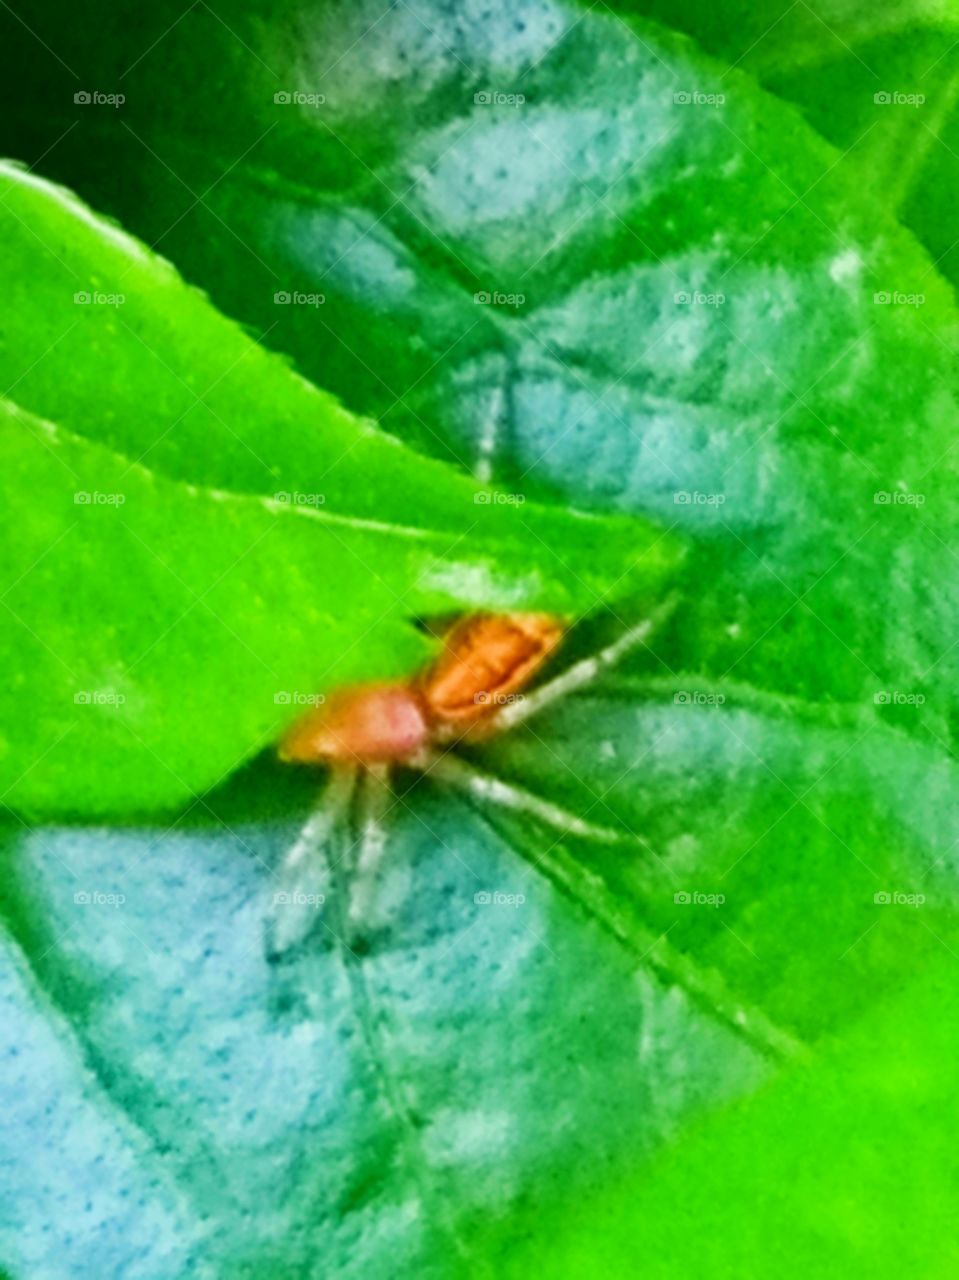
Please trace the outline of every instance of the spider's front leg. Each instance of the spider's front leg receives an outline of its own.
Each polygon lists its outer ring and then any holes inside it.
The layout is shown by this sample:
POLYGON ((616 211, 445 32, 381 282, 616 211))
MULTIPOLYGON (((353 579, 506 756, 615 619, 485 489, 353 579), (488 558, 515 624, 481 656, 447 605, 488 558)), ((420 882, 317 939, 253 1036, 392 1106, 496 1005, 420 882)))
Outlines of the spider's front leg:
POLYGON ((679 598, 674 592, 644 619, 626 630, 615 640, 592 655, 577 662, 554 678, 517 701, 509 703, 494 713, 488 720, 490 734, 498 734, 526 721, 560 699, 589 685, 619 662, 631 651, 645 644, 650 636, 657 630, 676 607, 679 598))
MULTIPOLYGON (((415 761, 415 766, 434 777, 470 794, 479 802, 489 802, 520 812, 524 812, 563 833, 608 844, 637 841, 646 844, 641 836, 590 822, 523 788, 486 773, 452 753, 441 754, 425 749, 415 761)), ((522 723, 563 697, 590 684, 648 638, 674 609, 678 598, 673 594, 647 617, 591 656, 575 663, 564 672, 520 700, 509 703, 489 717, 479 727, 479 734, 466 734, 484 740, 522 723)))

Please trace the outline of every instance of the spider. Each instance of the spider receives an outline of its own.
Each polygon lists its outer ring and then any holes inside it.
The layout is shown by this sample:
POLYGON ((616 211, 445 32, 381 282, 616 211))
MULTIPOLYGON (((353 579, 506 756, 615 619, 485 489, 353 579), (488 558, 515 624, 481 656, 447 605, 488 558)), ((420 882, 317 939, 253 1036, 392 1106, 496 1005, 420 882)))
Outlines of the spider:
MULTIPOLYGON (((362 879, 371 880, 386 842, 383 821, 390 793, 389 778, 392 767, 414 768, 471 793, 477 798, 528 812, 566 833, 608 841, 620 838, 617 833, 592 825, 545 800, 481 772, 448 749, 456 743, 481 741, 517 726, 562 697, 586 685, 644 641, 672 605, 668 603, 591 656, 577 662, 526 696, 521 694, 560 645, 567 628, 563 620, 543 613, 477 613, 458 619, 442 636, 444 647, 437 659, 407 681, 358 685, 338 690, 320 707, 305 714, 289 728, 278 744, 279 759, 295 765, 327 767, 330 778, 320 804, 309 818, 286 858, 282 876, 292 890, 274 896, 286 905, 317 897, 302 890, 317 875, 316 853, 333 842, 336 830, 359 796, 359 834, 349 916, 361 922, 364 910, 362 879)), ((274 947, 280 952, 300 938, 309 915, 286 911, 276 925, 274 947)))

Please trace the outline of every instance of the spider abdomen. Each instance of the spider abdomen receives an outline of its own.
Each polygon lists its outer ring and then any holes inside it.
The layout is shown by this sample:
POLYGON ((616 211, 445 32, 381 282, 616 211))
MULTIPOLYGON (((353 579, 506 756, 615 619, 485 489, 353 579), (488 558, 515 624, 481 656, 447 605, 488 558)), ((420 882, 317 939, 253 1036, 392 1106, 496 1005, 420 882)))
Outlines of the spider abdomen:
POLYGON ((281 759, 293 763, 309 764, 335 762, 363 765, 398 762, 415 755, 427 745, 430 734, 420 695, 407 684, 370 684, 342 689, 331 695, 323 705, 293 724, 282 740, 279 750, 281 759))

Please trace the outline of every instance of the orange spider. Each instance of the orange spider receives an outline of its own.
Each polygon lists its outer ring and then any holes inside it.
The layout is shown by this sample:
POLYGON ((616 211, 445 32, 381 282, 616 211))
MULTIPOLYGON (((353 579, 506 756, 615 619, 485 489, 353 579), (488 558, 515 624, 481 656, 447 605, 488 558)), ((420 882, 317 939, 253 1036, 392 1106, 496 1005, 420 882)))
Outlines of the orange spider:
POLYGON ((423 671, 406 682, 357 685, 335 692, 328 701, 293 724, 280 743, 279 754, 284 761, 305 764, 353 764, 364 765, 416 763, 430 746, 442 746, 465 737, 474 738, 490 731, 499 709, 513 702, 559 644, 565 628, 554 616, 537 613, 480 614, 465 616, 446 633, 444 652, 423 671))
POLYGON ((564 832, 607 842, 622 838, 619 833, 589 823, 538 796, 486 774, 446 750, 453 742, 479 740, 522 722, 558 698, 586 684, 644 640, 671 605, 667 605, 591 657, 580 660, 528 696, 520 695, 558 646, 566 628, 561 619, 542 613, 479 613, 462 618, 445 633, 443 653, 408 681, 356 685, 334 692, 322 706, 305 714, 285 732, 277 749, 282 761, 329 767, 329 787, 288 854, 281 873, 289 889, 273 895, 284 910, 274 929, 273 946, 278 952, 304 937, 311 913, 290 911, 288 907, 326 900, 316 889, 348 855, 352 864, 348 910, 338 927, 348 932, 349 920, 361 921, 368 911, 362 882, 371 883, 386 840, 383 819, 390 804, 389 768, 397 765, 421 769, 433 778, 467 790, 474 797, 526 812, 564 832), (343 834, 359 786, 359 834, 337 857, 332 854, 343 834), (315 857, 324 847, 328 853, 325 873, 315 857))

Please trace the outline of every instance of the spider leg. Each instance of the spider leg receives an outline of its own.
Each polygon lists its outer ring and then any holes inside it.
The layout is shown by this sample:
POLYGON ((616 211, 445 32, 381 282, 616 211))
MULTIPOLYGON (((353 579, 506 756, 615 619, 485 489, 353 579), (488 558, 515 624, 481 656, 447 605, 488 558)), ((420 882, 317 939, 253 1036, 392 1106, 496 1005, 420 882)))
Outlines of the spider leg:
POLYGON ((565 809, 546 800, 525 789, 485 773, 452 754, 429 756, 422 764, 429 775, 467 792, 480 801, 489 801, 517 812, 528 813, 565 834, 578 836, 607 844, 618 843, 632 843, 636 838, 629 833, 589 823, 565 809))
POLYGON ((493 733, 498 733, 522 723, 563 697, 590 684, 612 667, 634 648, 644 644, 675 607, 678 598, 674 593, 639 623, 629 628, 614 641, 594 654, 575 663, 565 671, 521 699, 505 706, 490 717, 489 725, 493 733))
POLYGON ((345 821, 357 783, 358 770, 351 766, 331 770, 329 780, 316 805, 287 854, 278 872, 273 894, 270 927, 270 950, 278 955, 304 939, 311 929, 329 884, 333 841, 338 828, 345 821))
POLYGON ((473 466, 473 478, 484 485, 491 482, 496 451, 499 438, 501 421, 504 411, 504 393, 502 387, 494 387, 491 392, 476 444, 477 451, 473 466))
POLYGON ((342 856, 331 863, 331 911, 327 927, 338 943, 352 997, 351 1008, 357 1022, 367 1060, 377 1084, 376 1096, 386 1108, 386 1123, 394 1129, 393 1148, 397 1163, 404 1165, 408 1183, 419 1192, 417 1199, 431 1222, 439 1224, 445 1240, 465 1259, 466 1252, 450 1214, 444 1172, 421 1155, 422 1137, 415 1100, 392 1050, 389 993, 382 990, 383 978, 377 972, 376 957, 367 955, 368 947, 359 945, 371 922, 366 912, 372 904, 377 872, 385 850, 386 838, 384 819, 393 802, 388 765, 366 766, 359 776, 354 814, 357 824, 355 839, 347 840, 342 856))
POLYGON ((386 848, 386 830, 383 819, 391 806, 392 794, 389 783, 389 769, 386 764, 365 768, 360 780, 357 803, 358 834, 350 849, 349 886, 349 901, 345 918, 349 925, 362 927, 370 922, 374 913, 378 874, 386 848))

